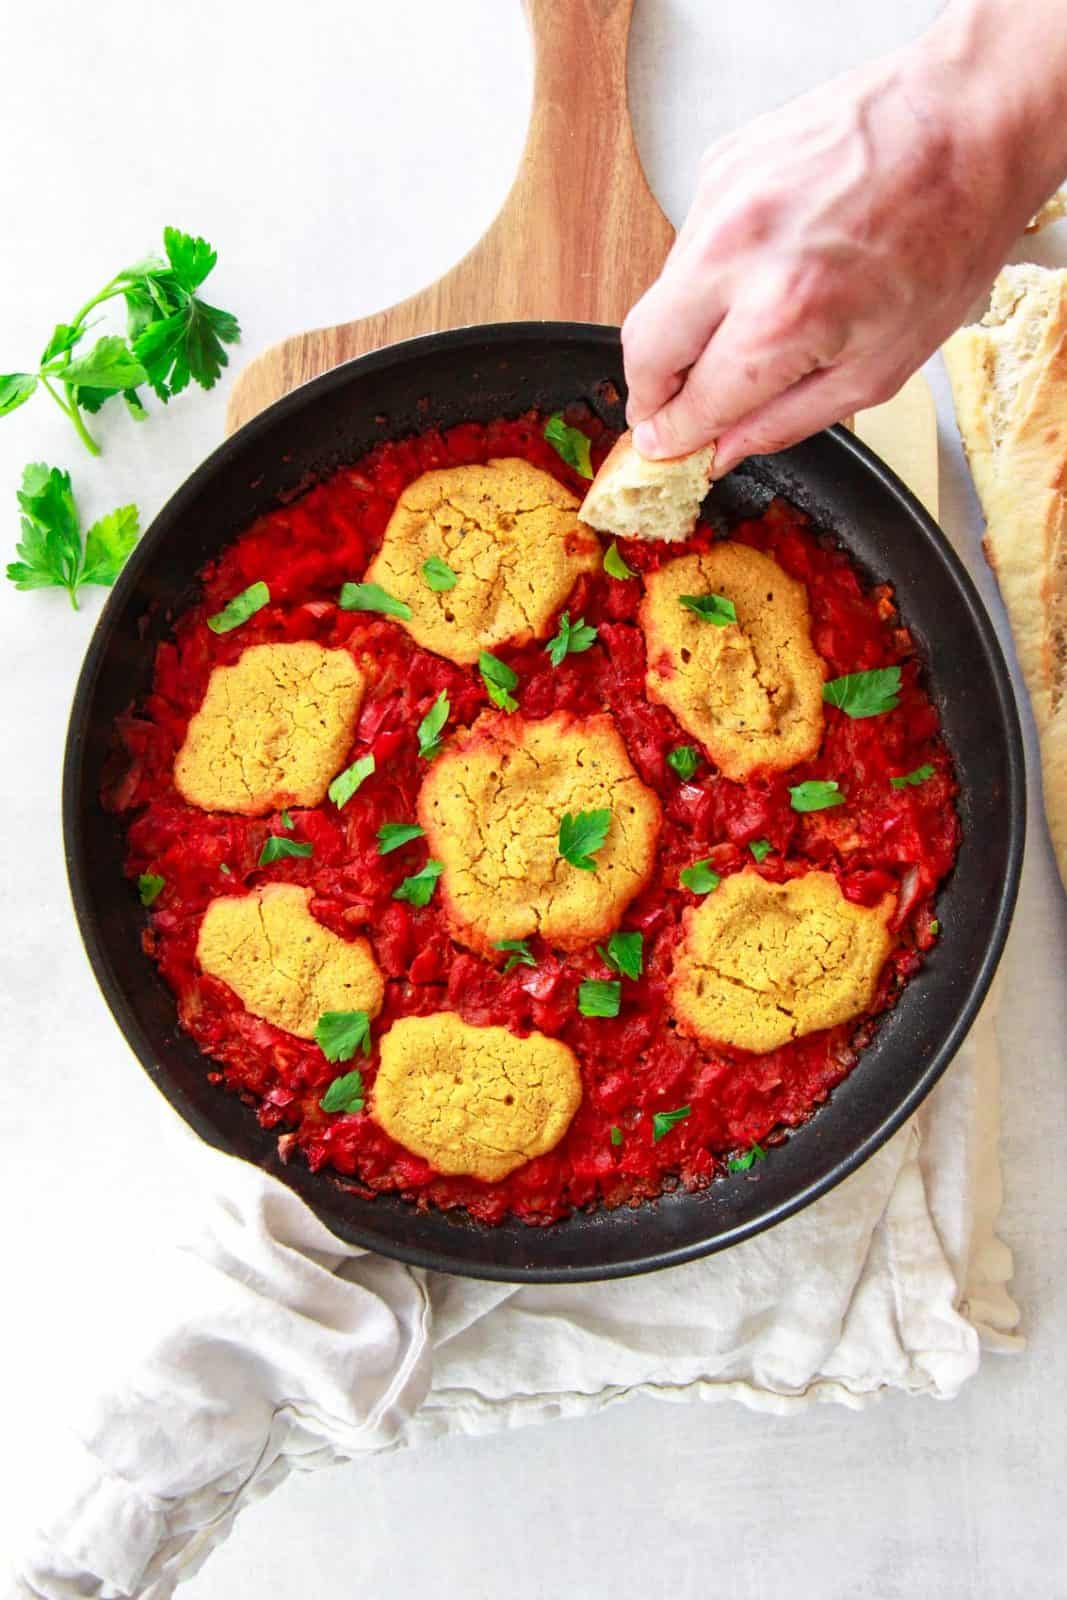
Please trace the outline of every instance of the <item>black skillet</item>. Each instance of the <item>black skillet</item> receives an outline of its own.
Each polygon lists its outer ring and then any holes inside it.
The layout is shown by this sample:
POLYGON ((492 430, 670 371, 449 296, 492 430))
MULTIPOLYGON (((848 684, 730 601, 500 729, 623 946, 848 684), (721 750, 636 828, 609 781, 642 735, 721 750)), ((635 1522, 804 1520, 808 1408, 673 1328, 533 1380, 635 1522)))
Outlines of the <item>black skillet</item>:
POLYGON ((958 775, 963 839, 955 869, 937 901, 943 936, 832 1100, 757 1167, 694 1194, 678 1192, 639 1207, 577 1215, 542 1229, 514 1223, 490 1229, 393 1198, 362 1199, 329 1174, 279 1162, 275 1135, 261 1131, 251 1109, 206 1080, 210 1064, 177 1025, 174 999, 140 946, 144 915, 122 874, 123 830, 98 801, 115 716, 148 688, 156 644, 196 592, 196 573, 256 517, 385 437, 585 400, 614 428, 621 427, 621 351, 617 329, 574 323, 501 323, 418 338, 362 357, 326 374, 275 403, 214 452, 160 512, 114 587, 93 636, 74 699, 65 760, 63 799, 65 845, 75 909, 93 969, 120 1027, 148 1074, 184 1118, 210 1143, 267 1169, 303 1196, 329 1228, 346 1239, 412 1263, 471 1276, 517 1281, 572 1281, 626 1275, 682 1262, 733 1245, 811 1203, 864 1162, 914 1111, 948 1065, 974 1018, 1001 955, 1017 891, 1025 827, 1024 765, 1018 717, 1004 658, 976 590, 942 533, 893 473, 844 429, 834 428, 785 453, 747 463, 714 489, 710 505, 729 520, 783 494, 839 539, 871 581, 893 583, 903 616, 918 642, 958 775))

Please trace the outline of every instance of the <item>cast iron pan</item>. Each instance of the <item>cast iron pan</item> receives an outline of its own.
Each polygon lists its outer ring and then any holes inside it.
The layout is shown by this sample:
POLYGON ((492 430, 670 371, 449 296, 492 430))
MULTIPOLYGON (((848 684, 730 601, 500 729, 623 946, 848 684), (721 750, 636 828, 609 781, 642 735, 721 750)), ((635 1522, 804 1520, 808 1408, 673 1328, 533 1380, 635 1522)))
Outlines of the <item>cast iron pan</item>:
POLYGON ((255 518, 385 437, 585 400, 615 428, 621 427, 622 360, 617 329, 572 323, 503 323, 430 335, 366 355, 326 374, 277 402, 214 452, 162 510, 120 576, 96 628, 75 694, 66 753, 63 801, 65 845, 74 903, 91 964, 117 1021, 148 1074, 184 1118, 210 1143, 262 1166, 298 1192, 338 1236, 408 1262, 465 1275, 513 1281, 604 1279, 672 1265, 724 1248, 784 1219, 847 1177, 898 1128, 934 1085, 968 1030, 998 963, 1016 896, 1025 826, 1024 765, 1017 713, 1002 653, 974 587, 941 532, 893 473, 843 429, 835 428, 779 455, 749 462, 714 490, 711 504, 731 518, 783 494, 839 538, 872 581, 892 581, 905 620, 918 640, 959 778, 963 841, 956 866, 937 903, 944 935, 831 1102, 749 1173, 723 1178, 701 1193, 674 1192, 655 1203, 574 1217, 541 1229, 514 1223, 491 1229, 390 1198, 362 1199, 329 1174, 279 1162, 274 1135, 260 1130, 252 1110, 207 1080, 208 1062, 177 1026, 174 999, 141 948, 143 913, 122 874, 123 830, 98 800, 114 718, 149 686, 155 646, 196 591, 196 573, 255 518))

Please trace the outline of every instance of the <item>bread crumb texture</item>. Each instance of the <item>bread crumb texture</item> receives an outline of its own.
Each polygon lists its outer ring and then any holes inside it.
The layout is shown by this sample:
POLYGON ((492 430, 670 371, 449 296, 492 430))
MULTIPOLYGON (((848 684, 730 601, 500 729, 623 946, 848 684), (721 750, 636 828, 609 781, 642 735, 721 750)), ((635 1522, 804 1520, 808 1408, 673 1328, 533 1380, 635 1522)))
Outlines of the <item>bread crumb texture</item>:
POLYGON ((185 800, 201 809, 260 815, 287 805, 316 806, 324 800, 330 782, 343 765, 350 748, 364 693, 364 676, 345 650, 330 650, 310 641, 254 645, 245 650, 234 665, 213 668, 202 704, 191 719, 174 767, 174 783, 185 800))
POLYGON ((397 1020, 381 1040, 379 1065, 372 1089, 371 1114, 392 1138, 443 1174, 472 1176, 489 1182, 503 1179, 517 1167, 555 1147, 566 1132, 582 1097, 578 1060, 566 1045, 536 1032, 523 1038, 500 1026, 474 1027, 450 1012, 397 1020))
POLYGON ((402 492, 387 527, 381 547, 365 576, 411 607, 411 618, 402 624, 420 645, 459 664, 474 664, 482 650, 492 651, 506 641, 518 645, 547 636, 549 622, 566 600, 579 574, 600 568, 600 541, 577 520, 578 499, 549 474, 520 459, 510 458, 425 472, 402 492), (443 559, 458 576, 455 586, 441 593, 430 589, 420 569, 432 555, 443 559))
POLYGON ((426 831, 430 854, 444 863, 441 888, 456 937, 485 954, 497 940, 524 938, 537 932, 558 949, 576 949, 613 931, 629 901, 643 888, 651 875, 660 820, 659 800, 638 778, 611 717, 605 714, 579 720, 562 711, 538 722, 494 713, 483 714, 466 734, 460 734, 432 766, 419 795, 418 818, 426 831), (559 855, 559 830, 563 815, 609 809, 612 817, 604 845, 594 854, 595 870, 580 869, 559 855))
POLYGON ((319 923, 309 910, 310 890, 293 885, 270 884, 244 897, 219 897, 208 906, 199 931, 197 954, 203 972, 228 984, 249 1012, 301 1038, 312 1039, 323 1012, 361 1010, 373 1016, 381 1009, 384 983, 366 939, 345 940, 319 923))
POLYGON ((758 770, 782 771, 817 754, 823 732, 823 663, 811 643, 808 604, 804 584, 789 577, 773 559, 747 546, 722 540, 706 552, 678 557, 647 577, 641 616, 646 637, 648 661, 646 684, 650 697, 665 704, 687 731, 699 739, 723 775, 741 783, 758 770), (681 596, 700 596, 714 593, 732 601, 738 621, 719 626, 681 604, 681 596))
POLYGON ((684 937, 677 954, 671 984, 674 1015, 683 1031, 713 1045, 726 1045, 756 1053, 767 1053, 803 1035, 841 1023, 867 1010, 873 1003, 879 976, 893 943, 888 927, 896 897, 886 896, 878 907, 867 908, 845 900, 833 875, 815 870, 783 884, 766 881, 752 868, 730 876, 685 917, 684 937))

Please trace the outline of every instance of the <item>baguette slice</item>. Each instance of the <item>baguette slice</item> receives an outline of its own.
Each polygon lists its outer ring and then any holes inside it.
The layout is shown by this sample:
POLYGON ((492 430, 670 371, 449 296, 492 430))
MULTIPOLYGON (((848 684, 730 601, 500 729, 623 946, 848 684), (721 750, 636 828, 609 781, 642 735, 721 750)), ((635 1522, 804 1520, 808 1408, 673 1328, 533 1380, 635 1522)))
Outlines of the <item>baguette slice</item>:
POLYGON ((585 523, 599 531, 628 538, 674 542, 688 538, 694 530, 701 504, 709 488, 714 458, 714 445, 709 445, 689 455, 666 460, 648 461, 632 445, 629 429, 622 434, 602 464, 577 514, 585 523))
POLYGON ((1019 663, 1030 694, 1041 747, 1046 812, 1062 878, 1067 887, 1067 272, 1025 264, 1006 267, 994 283, 990 308, 980 324, 959 329, 943 347, 959 426, 986 521, 985 552, 997 575, 1014 636, 1019 663))

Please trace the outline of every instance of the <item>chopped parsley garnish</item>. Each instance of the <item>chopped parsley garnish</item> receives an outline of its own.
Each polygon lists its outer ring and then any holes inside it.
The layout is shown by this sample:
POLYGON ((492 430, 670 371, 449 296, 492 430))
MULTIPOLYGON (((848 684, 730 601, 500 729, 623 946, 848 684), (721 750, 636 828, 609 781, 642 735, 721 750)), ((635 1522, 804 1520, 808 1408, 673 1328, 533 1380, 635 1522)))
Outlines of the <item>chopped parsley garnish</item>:
POLYGON ((734 603, 722 595, 710 593, 706 595, 683 595, 679 597, 679 603, 705 620, 717 626, 725 626, 737 621, 736 609, 734 603))
POLYGON ((932 764, 925 763, 905 774, 892 777, 890 781, 893 788, 899 790, 912 786, 919 786, 934 775, 935 769, 932 764))
POLYGON ((315 1039, 327 1059, 332 1062, 347 1061, 361 1048, 365 1055, 370 1054, 370 1019, 367 1012, 360 1010, 324 1012, 319 1018, 315 1031, 315 1039))
POLYGON ((429 588, 435 592, 447 592, 454 588, 458 581, 458 575, 442 557, 433 554, 424 562, 421 569, 423 577, 429 588))
POLYGON ((635 980, 640 977, 643 967, 643 934, 638 931, 616 931, 610 936, 607 946, 597 946, 598 952, 609 967, 624 977, 635 980))
POLYGON ((290 812, 287 808, 282 810, 279 816, 280 825, 287 830, 292 830, 295 826, 290 812))
POLYGON ((425 830, 418 823, 385 823, 377 830, 378 850, 379 855, 385 855, 424 835, 425 830))
POLYGON ((731 1173, 746 1171, 751 1168, 756 1161, 765 1159, 767 1153, 760 1144, 754 1141, 747 1151, 739 1156, 729 1158, 726 1166, 731 1173))
POLYGON ((610 1140, 612 1145, 616 1147, 623 1145, 623 1133, 621 1128, 617 1125, 612 1125, 610 1132, 610 1140))
POLYGON ((329 798, 338 809, 342 809, 358 790, 362 784, 375 770, 375 758, 373 754, 368 754, 359 758, 334 778, 327 791, 329 798))
POLYGON ((431 760, 439 753, 442 742, 440 736, 450 714, 450 702, 447 692, 442 690, 418 726, 419 755, 425 759, 431 760))
POLYGON ((270 595, 268 585, 262 581, 257 581, 234 597, 217 613, 207 619, 207 626, 217 634, 228 632, 244 623, 257 612, 269 603, 270 595))
POLYGON ((165 885, 165 877, 155 874, 141 874, 137 880, 138 892, 142 906, 149 907, 154 903, 165 885))
POLYGON ((789 787, 791 809, 798 812, 811 812, 829 808, 845 803, 845 797, 841 792, 836 780, 808 780, 798 785, 789 787))
POLYGON ((617 541, 613 540, 603 559, 604 570, 612 577, 619 580, 626 580, 637 576, 637 572, 628 565, 619 550, 617 541))
POLYGON ((621 983, 617 980, 585 980, 578 987, 578 1009, 583 1016, 594 1018, 617 1018, 620 1009, 621 983))
POLYGON ((298 842, 281 836, 271 835, 264 842, 259 859, 259 865, 265 866, 284 858, 306 858, 312 856, 313 848, 312 843, 298 842))
POLYGON ((506 712, 515 712, 518 703, 511 692, 517 687, 519 681, 518 676, 508 665, 492 654, 484 650, 480 652, 478 663, 479 670, 490 699, 494 705, 506 712))
POLYGON ((417 907, 423 907, 428 904, 433 895, 437 881, 444 869, 443 863, 430 858, 418 873, 406 877, 394 892, 393 898, 408 902, 417 907))
POLYGON ((592 479, 593 475, 590 453, 590 441, 583 432, 565 423, 562 413, 558 411, 548 419, 544 429, 544 438, 556 451, 563 460, 585 478, 592 479))
POLYGON ((342 585, 338 602, 342 610, 376 612, 406 620, 412 617, 411 607, 405 602, 395 598, 377 584, 347 582, 342 585))
POLYGON ((363 1109, 365 1101, 362 1074, 359 1069, 355 1069, 334 1079, 319 1102, 320 1108, 329 1113, 338 1112, 354 1113, 363 1109))
POLYGON ((930 923, 930 934, 935 936, 939 934, 940 930, 940 922, 936 919, 930 923))
POLYGON ((511 952, 503 968, 505 974, 509 972, 516 966, 521 964, 536 967, 537 963, 536 959, 529 948, 527 940, 504 939, 495 942, 493 948, 503 952, 511 952))
POLYGON ((219 870, 223 875, 230 876, 232 875, 232 870, 227 863, 224 862, 219 864, 219 870))
POLYGON ((653 1143, 659 1142, 675 1125, 688 1117, 691 1113, 692 1107, 687 1105, 674 1110, 655 1113, 653 1117, 653 1143))
POLYGON ((578 654, 587 651, 597 639, 597 630, 595 626, 586 624, 583 617, 572 625, 568 611, 564 611, 560 616, 557 634, 544 646, 554 667, 559 667, 568 653, 578 654))
POLYGON ((603 808, 575 814, 566 813, 561 820, 558 835, 558 854, 573 866, 583 871, 596 871, 596 864, 592 855, 604 845, 610 828, 612 817, 610 809, 603 808))
POLYGON ((21 538, 15 550, 20 559, 7 565, 6 577, 21 591, 57 586, 67 591, 73 608, 78 609, 78 592, 84 584, 111 586, 138 538, 138 509, 133 505, 121 507, 100 518, 86 532, 83 539, 69 474, 43 464, 32 464, 25 467, 18 496, 21 538))
POLYGON ((824 683, 822 694, 824 701, 836 707, 852 718, 858 719, 882 714, 892 710, 898 705, 901 685, 901 672, 899 665, 844 675, 824 683))
POLYGON ((706 894, 712 892, 720 885, 721 877, 712 869, 709 858, 705 858, 682 870, 679 875, 679 880, 682 885, 697 894, 706 894))
POLYGON ((696 747, 691 745, 684 745, 677 747, 667 754, 667 763, 678 776, 684 781, 689 781, 694 775, 700 763, 701 757, 696 747))
POLYGON ((769 840, 763 839, 750 842, 749 847, 751 853, 757 863, 761 863, 772 850, 772 846, 769 840))

